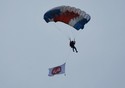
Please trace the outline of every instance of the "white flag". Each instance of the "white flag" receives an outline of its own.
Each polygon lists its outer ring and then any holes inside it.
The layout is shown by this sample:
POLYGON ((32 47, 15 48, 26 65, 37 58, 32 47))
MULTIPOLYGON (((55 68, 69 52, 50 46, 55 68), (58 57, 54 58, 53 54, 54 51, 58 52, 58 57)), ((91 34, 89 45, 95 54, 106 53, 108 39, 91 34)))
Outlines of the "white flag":
POLYGON ((62 65, 51 68, 49 68, 49 72, 48 76, 53 76, 59 74, 64 74, 65 72, 65 63, 63 64, 62 65))

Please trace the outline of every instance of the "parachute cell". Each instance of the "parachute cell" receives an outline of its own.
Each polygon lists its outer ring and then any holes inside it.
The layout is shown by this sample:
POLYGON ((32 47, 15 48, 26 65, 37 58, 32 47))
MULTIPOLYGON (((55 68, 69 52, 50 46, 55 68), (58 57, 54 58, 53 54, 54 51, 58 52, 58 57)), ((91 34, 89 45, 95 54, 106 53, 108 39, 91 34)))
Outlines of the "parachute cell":
POLYGON ((47 23, 50 22, 62 22, 67 24, 75 28, 76 30, 83 29, 85 24, 88 23, 91 18, 90 15, 87 14, 83 11, 77 8, 68 6, 58 6, 60 7, 56 7, 48 11, 44 14, 44 19, 47 23))

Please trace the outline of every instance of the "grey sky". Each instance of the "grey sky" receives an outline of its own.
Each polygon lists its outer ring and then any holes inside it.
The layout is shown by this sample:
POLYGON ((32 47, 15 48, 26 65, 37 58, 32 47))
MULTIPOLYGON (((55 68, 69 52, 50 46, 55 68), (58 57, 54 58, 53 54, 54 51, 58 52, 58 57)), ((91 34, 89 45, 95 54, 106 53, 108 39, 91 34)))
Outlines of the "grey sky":
POLYGON ((125 53, 125 20, 125 10, 124 12, 125 4, 124 6, 125 0, 107 0, 109 1, 103 0, 0 0, 0 88, 125 88, 125 53), (61 23, 53 24, 55 23, 46 23, 43 19, 43 14, 48 10, 52 8, 61 5, 68 5, 76 7, 81 9, 85 11, 91 15, 91 19, 89 23, 85 25, 85 29, 78 32, 72 31, 76 38, 76 46, 79 52, 78 54, 72 52, 68 45, 69 41, 66 35, 72 36, 69 30, 73 28, 61 23), (48 68, 59 65, 63 64, 66 60, 67 58, 66 69, 66 76, 62 75, 58 75, 53 77, 48 77, 48 68))

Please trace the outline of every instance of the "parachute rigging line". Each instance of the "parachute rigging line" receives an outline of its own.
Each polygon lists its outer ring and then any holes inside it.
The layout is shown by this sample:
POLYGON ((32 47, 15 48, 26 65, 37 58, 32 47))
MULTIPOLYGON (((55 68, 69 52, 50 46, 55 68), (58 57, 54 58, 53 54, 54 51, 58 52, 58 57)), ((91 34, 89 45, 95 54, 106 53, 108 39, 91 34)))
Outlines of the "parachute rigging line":
POLYGON ((71 37, 63 31, 61 30, 63 29, 59 28, 55 23, 54 26, 58 31, 59 31, 65 35, 65 37, 69 39, 71 37))

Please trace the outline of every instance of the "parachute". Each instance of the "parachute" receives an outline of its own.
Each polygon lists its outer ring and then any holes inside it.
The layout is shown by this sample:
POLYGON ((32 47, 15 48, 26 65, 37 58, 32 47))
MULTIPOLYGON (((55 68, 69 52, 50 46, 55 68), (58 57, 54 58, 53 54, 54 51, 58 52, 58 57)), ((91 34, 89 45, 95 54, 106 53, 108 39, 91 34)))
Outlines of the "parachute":
POLYGON ((77 30, 84 29, 84 25, 89 22, 90 18, 91 19, 90 15, 86 13, 86 12, 74 7, 68 6, 60 6, 53 8, 48 11, 44 14, 44 19, 47 23, 50 22, 62 22, 71 26, 77 30))

